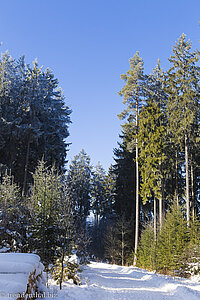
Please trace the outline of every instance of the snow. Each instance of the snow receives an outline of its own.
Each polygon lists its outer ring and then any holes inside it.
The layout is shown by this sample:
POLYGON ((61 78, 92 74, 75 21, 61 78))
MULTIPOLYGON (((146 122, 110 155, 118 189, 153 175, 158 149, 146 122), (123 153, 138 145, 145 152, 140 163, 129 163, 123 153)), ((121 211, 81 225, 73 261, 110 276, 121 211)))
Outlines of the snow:
POLYGON ((36 270, 36 276, 43 271, 44 267, 40 262, 40 257, 34 254, 14 253, 0 253, 0 299, 12 299, 10 298, 16 299, 15 295, 19 294, 23 294, 26 290, 29 277, 30 273, 36 270))
POLYGON ((58 300, 105 300, 128 300, 132 299, 149 300, 187 300, 195 300, 200 299, 200 282, 198 282, 186 279, 174 278, 162 275, 158 275, 153 272, 148 272, 148 271, 133 267, 125 267, 103 263, 93 262, 86 266, 81 274, 82 284, 83 285, 77 286, 71 283, 65 283, 62 290, 60 292, 54 281, 50 281, 50 289, 52 296, 58 300))

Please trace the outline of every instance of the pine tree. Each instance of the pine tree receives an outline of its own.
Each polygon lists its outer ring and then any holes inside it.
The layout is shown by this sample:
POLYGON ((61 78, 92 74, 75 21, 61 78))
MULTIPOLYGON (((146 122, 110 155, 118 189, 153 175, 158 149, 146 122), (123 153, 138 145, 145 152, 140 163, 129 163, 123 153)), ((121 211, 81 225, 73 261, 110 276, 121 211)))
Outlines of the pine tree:
POLYGON ((129 61, 130 65, 130 69, 128 70, 126 74, 121 75, 121 79, 126 83, 119 93, 120 96, 123 96, 124 100, 123 102, 127 107, 119 116, 120 119, 127 119, 128 122, 123 125, 124 132, 129 132, 133 130, 134 127, 135 135, 134 143, 136 151, 136 214, 135 237, 135 253, 134 266, 136 263, 136 257, 138 244, 139 232, 139 178, 138 155, 138 136, 137 138, 138 133, 139 119, 138 120, 140 106, 144 96, 143 91, 144 80, 143 69, 143 62, 138 53, 138 51, 129 61))

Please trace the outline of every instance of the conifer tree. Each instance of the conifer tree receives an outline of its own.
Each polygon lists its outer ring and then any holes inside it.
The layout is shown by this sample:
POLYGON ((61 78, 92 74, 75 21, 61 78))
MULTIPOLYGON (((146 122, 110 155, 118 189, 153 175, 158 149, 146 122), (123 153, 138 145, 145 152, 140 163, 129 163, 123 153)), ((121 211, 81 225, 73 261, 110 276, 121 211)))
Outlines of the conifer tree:
POLYGON ((175 142, 179 145, 181 150, 184 151, 185 159, 185 171, 186 193, 186 206, 187 224, 189 227, 190 219, 190 189, 189 176, 190 160, 189 162, 191 140, 193 133, 193 126, 195 122, 199 107, 198 103, 199 103, 198 87, 199 81, 199 69, 196 65, 199 59, 199 55, 198 51, 191 52, 191 42, 186 40, 186 36, 183 34, 178 40, 173 48, 173 54, 170 58, 171 67, 168 72, 167 77, 167 89, 169 97, 168 101, 167 110, 170 131, 173 133, 175 142))
POLYGON ((83 149, 79 154, 75 156, 69 167, 68 173, 66 178, 66 182, 68 191, 68 195, 70 199, 74 206, 74 214, 76 219, 76 223, 79 229, 85 228, 86 224, 86 219, 90 212, 91 204, 91 174, 92 168, 90 162, 90 158, 83 149))
POLYGON ((168 274, 175 275, 174 271, 183 269, 184 265, 181 259, 182 254, 188 242, 189 238, 188 234, 187 223, 185 219, 179 205, 178 208, 176 203, 174 203, 171 208, 168 212, 166 216, 166 220, 162 229, 158 236, 156 250, 156 270, 165 274, 170 273, 168 274))
POLYGON ((22 202, 20 195, 20 189, 14 181, 13 176, 7 170, 1 180, 0 189, 0 232, 1 242, 0 246, 2 247, 4 252, 12 251, 13 252, 25 252, 30 251, 30 246, 29 231, 31 223, 30 222, 30 216, 27 208, 24 202, 22 202))
MULTIPOLYGON (((127 146, 128 138, 123 132, 120 136, 123 142, 118 143, 119 147, 114 149, 114 153, 115 157, 114 156, 115 163, 113 166, 113 172, 115 176, 114 206, 113 207, 116 214, 120 217, 123 215, 125 215, 127 221, 131 221, 135 226, 135 206, 136 208, 135 201, 136 197, 135 178, 135 151, 131 152, 127 151, 127 146)), ((133 232, 135 228, 134 226, 133 232)))
POLYGON ((44 72, 38 66, 37 61, 34 62, 32 67, 26 65, 23 57, 17 61, 13 60, 7 53, 0 59, 0 80, 1 84, 0 97, 0 163, 3 167, 11 170, 16 182, 19 183, 22 190, 22 194, 26 195, 28 189, 28 185, 32 182, 32 175, 39 161, 44 155, 48 165, 55 164, 60 171, 64 170, 67 147, 68 145, 65 139, 69 136, 68 127, 70 120, 69 116, 71 112, 64 102, 64 96, 62 92, 58 87, 58 81, 54 77, 53 73, 48 69, 44 72))
POLYGON ((50 168, 46 166, 44 160, 40 161, 36 170, 33 175, 34 183, 31 191, 30 208, 33 220, 33 235, 35 239, 35 243, 34 245, 35 249, 41 256, 41 258, 46 267, 55 260, 56 248, 59 243, 59 224, 61 216, 58 214, 60 211, 60 206, 62 202, 62 190, 63 184, 60 176, 54 166, 50 168))
POLYGON ((123 96, 124 100, 123 102, 126 106, 126 108, 119 116, 120 119, 127 119, 127 122, 123 126, 124 131, 126 132, 134 131, 135 138, 133 143, 134 143, 136 151, 136 212, 135 235, 135 251, 134 266, 136 263, 136 257, 138 244, 139 232, 139 178, 138 155, 138 136, 137 138, 138 133, 139 119, 138 119, 140 107, 144 98, 143 91, 144 87, 143 60, 139 57, 139 52, 135 52, 137 53, 129 60, 130 68, 126 74, 121 75, 121 79, 126 83, 119 93, 120 96, 123 96))
POLYGON ((154 238, 154 229, 151 223, 146 225, 141 234, 141 235, 139 243, 138 253, 137 266, 146 269, 150 270, 154 270, 155 266, 155 253, 156 249, 155 248, 156 244, 154 238))
POLYGON ((156 226, 157 222, 156 217, 157 212, 156 205, 156 201, 162 198, 162 163, 165 157, 164 154, 164 150, 163 139, 165 130, 161 120, 163 116, 160 109, 157 104, 150 99, 148 102, 147 106, 143 107, 140 113, 140 125, 138 137, 138 147, 140 151, 140 156, 139 161, 142 180, 140 192, 143 199, 144 205, 152 196, 154 199, 154 235, 156 240, 156 226))
POLYGON ((105 212, 106 206, 106 188, 105 183, 106 175, 105 170, 104 170, 99 162, 95 168, 92 175, 92 179, 91 198, 92 206, 96 221, 97 224, 99 224, 101 219, 105 212))
POLYGON ((106 201, 104 209, 104 213, 103 217, 106 219, 107 218, 111 218, 114 212, 114 207, 116 191, 116 175, 115 175, 113 166, 111 165, 108 170, 108 173, 106 174, 104 183, 105 185, 106 201))
MULTIPOLYGON (((145 86, 145 90, 146 96, 147 98, 152 100, 158 107, 159 108, 161 113, 162 113, 162 118, 158 119, 157 126, 167 127, 166 107, 167 99, 167 94, 165 90, 166 82, 165 78, 165 74, 161 68, 160 64, 160 60, 158 59, 156 67, 153 70, 153 74, 148 75, 147 78, 147 82, 145 86)), ((161 187, 161 194, 159 198, 159 220, 160 230, 162 226, 164 202, 164 192, 165 194, 164 186, 164 182, 166 182, 165 173, 166 175, 166 167, 165 163, 166 162, 161 159, 160 165, 161 181, 160 183, 161 187)), ((165 131, 165 137, 166 138, 162 137, 162 143, 167 140, 166 133, 165 131)), ((163 145, 166 151, 166 144, 164 143, 163 145)))

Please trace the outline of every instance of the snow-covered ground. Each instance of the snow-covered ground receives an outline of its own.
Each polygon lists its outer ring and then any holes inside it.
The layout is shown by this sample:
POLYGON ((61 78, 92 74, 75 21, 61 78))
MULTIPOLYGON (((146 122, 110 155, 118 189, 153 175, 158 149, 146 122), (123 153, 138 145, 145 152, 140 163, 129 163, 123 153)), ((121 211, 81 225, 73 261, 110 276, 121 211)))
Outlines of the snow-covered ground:
POLYGON ((165 276, 160 275, 137 268, 131 267, 125 267, 102 263, 93 262, 85 267, 81 275, 82 281, 82 285, 78 286, 68 283, 64 284, 63 288, 60 292, 53 281, 50 282, 50 288, 57 300, 65 299, 74 300, 127 300, 131 299, 140 300, 175 300, 200 300, 200 282, 196 282, 191 280, 181 279, 177 278, 175 279, 165 276))

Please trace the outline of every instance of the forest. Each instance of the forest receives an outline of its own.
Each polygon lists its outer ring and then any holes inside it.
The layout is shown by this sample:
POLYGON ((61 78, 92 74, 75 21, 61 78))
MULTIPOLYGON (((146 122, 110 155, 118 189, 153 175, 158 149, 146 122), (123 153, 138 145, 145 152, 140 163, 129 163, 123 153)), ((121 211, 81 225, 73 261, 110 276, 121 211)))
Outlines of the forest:
POLYGON ((123 86, 119 92, 125 108, 118 116, 122 123, 122 129, 119 135, 118 148, 113 150, 114 161, 107 173, 99 162, 96 166, 92 166, 90 156, 82 149, 69 164, 67 154, 70 145, 69 137, 71 118, 71 112, 58 81, 50 69, 43 70, 35 60, 32 66, 26 64, 24 57, 13 59, 7 52, 1 56, 0 67, 0 252, 31 252, 39 254, 47 272, 52 272, 61 285, 64 278, 70 275, 77 284, 78 279, 72 274, 77 266, 70 264, 66 267, 64 263, 66 257, 76 253, 82 265, 92 258, 98 261, 106 261, 124 266, 132 265, 166 274, 187 277, 200 273, 200 142, 200 70, 199 63, 200 51, 192 49, 192 44, 183 33, 177 41, 169 58, 169 69, 162 70, 159 59, 151 74, 144 74, 144 63, 138 51, 129 61, 130 68, 126 73, 121 75, 123 86))

